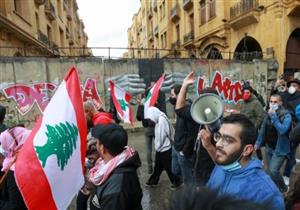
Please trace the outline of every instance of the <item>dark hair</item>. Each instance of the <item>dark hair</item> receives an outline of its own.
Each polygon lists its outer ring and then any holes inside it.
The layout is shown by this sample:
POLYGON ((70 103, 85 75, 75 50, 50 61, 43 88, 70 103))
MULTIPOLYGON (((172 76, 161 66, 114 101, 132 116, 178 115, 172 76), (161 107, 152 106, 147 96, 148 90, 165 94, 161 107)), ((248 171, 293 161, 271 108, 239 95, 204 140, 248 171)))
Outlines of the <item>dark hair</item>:
POLYGON ((273 97, 279 98, 280 101, 282 101, 282 98, 279 94, 275 93, 273 94, 271 94, 270 98, 273 97))
POLYGON ((177 84, 171 89, 174 89, 174 93, 177 95, 178 95, 182 86, 178 84, 177 84))
POLYGON ((256 130, 254 125, 250 120, 249 118, 242 114, 232 114, 228 116, 224 118, 223 117, 222 124, 237 124, 241 126, 241 130, 240 137, 242 146, 246 146, 244 145, 250 144, 254 145, 256 140, 256 130))
POLYGON ((291 191, 290 190, 287 196, 286 199, 287 206, 291 206, 291 207, 295 204, 299 202, 300 202, 300 175, 298 175, 295 182, 294 186, 291 191))
POLYGON ((243 92, 244 90, 248 90, 252 93, 253 92, 253 88, 251 86, 249 81, 244 81, 244 83, 242 87, 243 92))
POLYGON ((0 105, 0 123, 2 124, 4 120, 6 113, 6 108, 4 106, 0 105))
POLYGON ((92 136, 98 139, 99 143, 103 144, 106 149, 108 150, 111 155, 115 156, 121 153, 127 145, 128 143, 128 137, 127 133, 122 126, 118 125, 114 123, 111 123, 106 125, 102 125, 98 124, 93 127, 92 132, 92 136))
POLYGON ((204 88, 201 92, 200 90, 199 94, 211 93, 217 95, 219 95, 218 91, 215 89, 211 87, 208 87, 204 88))
POLYGON ((167 210, 198 210, 269 210, 271 209, 266 202, 266 204, 258 204, 251 201, 238 199, 229 195, 222 195, 218 196, 218 192, 210 190, 206 188, 185 187, 185 188, 175 192, 172 196, 168 207, 164 208, 167 210))

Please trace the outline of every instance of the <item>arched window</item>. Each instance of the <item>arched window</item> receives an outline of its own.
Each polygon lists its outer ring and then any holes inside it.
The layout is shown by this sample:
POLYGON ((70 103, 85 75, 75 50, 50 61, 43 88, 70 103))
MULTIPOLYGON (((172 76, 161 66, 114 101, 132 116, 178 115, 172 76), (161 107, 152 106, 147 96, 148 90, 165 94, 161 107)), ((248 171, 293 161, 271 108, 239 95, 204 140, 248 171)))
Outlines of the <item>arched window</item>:
POLYGON ((251 61, 254 59, 262 59, 263 57, 263 55, 261 47, 257 40, 249 36, 245 36, 239 43, 236 48, 234 54, 234 59, 247 61, 251 61))

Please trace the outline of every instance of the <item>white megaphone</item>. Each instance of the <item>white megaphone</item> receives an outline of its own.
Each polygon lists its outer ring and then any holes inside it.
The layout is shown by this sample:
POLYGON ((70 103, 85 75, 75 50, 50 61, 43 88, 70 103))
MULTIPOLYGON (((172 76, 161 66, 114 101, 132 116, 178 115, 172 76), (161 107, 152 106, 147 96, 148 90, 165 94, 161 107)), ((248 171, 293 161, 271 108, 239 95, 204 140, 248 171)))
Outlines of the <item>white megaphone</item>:
POLYGON ((195 122, 196 122, 202 125, 208 125, 209 129, 213 132, 217 131, 219 129, 220 125, 220 119, 222 118, 224 110, 224 105, 222 100, 218 95, 210 93, 206 93, 199 96, 193 103, 191 107, 191 115, 195 122))

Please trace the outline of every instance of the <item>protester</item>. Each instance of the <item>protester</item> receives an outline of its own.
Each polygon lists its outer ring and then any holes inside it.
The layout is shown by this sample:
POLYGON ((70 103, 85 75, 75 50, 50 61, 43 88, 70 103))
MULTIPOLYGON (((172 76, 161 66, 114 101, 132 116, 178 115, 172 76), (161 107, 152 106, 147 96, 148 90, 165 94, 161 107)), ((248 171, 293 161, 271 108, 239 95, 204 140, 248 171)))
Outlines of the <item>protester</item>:
POLYGON ((168 207, 164 208, 167 210, 226 210, 273 210, 266 204, 258 204, 251 201, 244 200, 234 197, 227 195, 222 195, 218 196, 218 193, 203 187, 200 188, 186 187, 185 188, 174 193, 171 198, 168 207))
POLYGON ((137 112, 136 117, 138 121, 142 121, 142 124, 144 128, 144 137, 145 141, 147 158, 148 170, 148 174, 152 174, 153 172, 152 150, 153 146, 154 132, 155 123, 151 122, 149 119, 145 119, 144 116, 144 103, 146 95, 144 94, 143 94, 137 109, 137 112))
POLYGON ((146 183, 147 186, 154 186, 158 184, 160 176, 163 170, 166 170, 168 176, 172 184, 171 188, 175 188, 174 184, 178 183, 177 179, 180 179, 172 174, 171 165, 171 143, 174 139, 174 132, 173 128, 168 119, 166 115, 156 107, 149 107, 148 113, 149 119, 155 123, 155 135, 154 144, 156 153, 155 154, 155 161, 154 170, 152 174, 146 183))
MULTIPOLYGON (((175 130, 174 141, 172 145, 172 173, 176 176, 178 177, 178 183, 174 183, 175 188, 176 187, 180 187, 183 182, 182 176, 184 168, 180 165, 180 160, 182 156, 180 154, 180 150, 181 152, 184 145, 187 128, 186 125, 183 119, 178 116, 176 116, 176 121, 175 130)), ((178 94, 181 88, 181 85, 175 85, 171 90, 171 94, 169 98, 169 103, 175 108, 177 97, 178 94)), ((188 101, 187 99, 187 103, 192 103, 188 101)))
POLYGON ((94 104, 90 101, 86 101, 84 104, 84 108, 87 121, 88 125, 93 124, 93 125, 100 124, 106 124, 113 123, 113 117, 111 113, 105 112, 102 108, 99 112, 95 107, 94 104))
POLYGON ((96 187, 95 194, 92 195, 90 201, 90 209, 93 210, 99 209, 104 210, 110 210, 114 209, 123 210, 141 210, 142 208, 141 204, 142 192, 137 173, 137 169, 141 166, 141 162, 138 153, 128 146, 128 136, 123 127, 112 123, 113 124, 101 125, 96 125, 92 130, 92 135, 97 141, 97 147, 100 157, 93 168, 89 172, 89 179, 96 187))
POLYGON ((295 182, 294 186, 288 194, 286 198, 286 210, 300 210, 300 177, 299 174, 295 182))
POLYGON ((283 103, 280 95, 275 94, 270 97, 270 100, 268 114, 265 118, 263 122, 255 145, 255 149, 258 149, 264 142, 266 145, 265 154, 267 165, 268 170, 272 178, 282 192, 286 192, 288 188, 285 184, 283 178, 280 173, 280 169, 284 162, 290 152, 289 132, 291 128, 292 119, 291 115, 288 110, 283 107, 283 103))
POLYGON ((1 133, 7 129, 7 127, 4 123, 4 121, 6 113, 6 109, 5 107, 0 105, 0 133, 1 133))
POLYGON ((2 166, 2 170, 6 173, 1 177, 0 186, 0 209, 7 210, 23 210, 27 209, 25 205, 24 201, 18 188, 16 184, 15 177, 14 178, 15 163, 18 153, 22 147, 29 135, 31 131, 23 127, 17 126, 6 130, 0 134, 0 144, 4 154, 5 159, 3 161, 2 166))
MULTIPOLYGON (((191 104, 186 104, 186 99, 187 91, 189 86, 194 84, 195 80, 195 71, 191 71, 186 77, 183 81, 182 86, 179 93, 177 97, 176 108, 176 114, 184 120, 186 124, 187 130, 187 134, 184 148, 182 149, 182 153, 185 158, 184 164, 186 169, 185 172, 186 182, 192 183, 193 179, 193 169, 194 163, 193 158, 194 160, 196 154, 194 151, 195 144, 197 137, 198 132, 200 125, 194 121, 191 115, 190 108, 191 110, 191 104)), ((197 152, 197 176, 195 181, 200 185, 205 185, 214 167, 214 163, 204 147, 201 144, 197 152)))
POLYGON ((261 104, 253 93, 253 89, 248 82, 243 85, 243 99, 241 102, 241 104, 240 113, 248 117, 255 126, 256 130, 258 130, 265 116, 265 112, 262 105, 261 104))
POLYGON ((210 143, 212 136, 209 129, 203 129, 199 132, 199 136, 203 142, 203 146, 208 150, 210 155, 215 160, 216 165, 208 182, 207 186, 211 189, 217 190, 219 195, 224 195, 228 194, 240 199, 249 200, 258 203, 269 203, 273 210, 284 210, 284 204, 282 196, 278 189, 272 180, 264 171, 260 161, 251 157, 254 150, 254 145, 256 138, 255 128, 252 122, 245 116, 241 114, 232 114, 224 118, 223 119, 219 131, 215 133, 213 138, 216 142, 216 146, 210 143))

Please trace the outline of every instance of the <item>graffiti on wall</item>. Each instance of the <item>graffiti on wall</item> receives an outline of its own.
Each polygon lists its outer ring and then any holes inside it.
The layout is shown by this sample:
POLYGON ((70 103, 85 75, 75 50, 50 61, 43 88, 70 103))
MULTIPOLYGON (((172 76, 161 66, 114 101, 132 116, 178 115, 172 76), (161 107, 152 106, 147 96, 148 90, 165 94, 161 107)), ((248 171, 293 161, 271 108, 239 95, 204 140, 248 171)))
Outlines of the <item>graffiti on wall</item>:
MULTIPOLYGON (((217 90, 220 96, 228 103, 232 103, 237 104, 242 98, 242 83, 239 81, 234 81, 229 78, 230 77, 225 77, 218 71, 216 71, 212 79, 211 85, 210 85, 213 89, 217 90)), ((206 78, 202 76, 198 78, 197 85, 197 94, 199 95, 206 86, 206 78)))
MULTIPOLYGON (((25 115, 32 110, 33 106, 36 104, 38 108, 41 112, 45 109, 56 89, 57 85, 53 83, 49 83, 45 82, 46 83, 39 83, 31 85, 19 84, 10 85, 4 88, 3 87, 3 92, 6 98, 14 100, 17 104, 16 108, 21 115, 25 115)), ((92 101, 94 105, 97 109, 101 107, 103 103, 98 93, 95 79, 87 78, 83 87, 82 88, 82 96, 84 102, 90 100, 92 101)))

